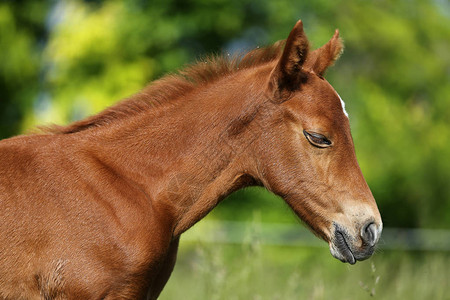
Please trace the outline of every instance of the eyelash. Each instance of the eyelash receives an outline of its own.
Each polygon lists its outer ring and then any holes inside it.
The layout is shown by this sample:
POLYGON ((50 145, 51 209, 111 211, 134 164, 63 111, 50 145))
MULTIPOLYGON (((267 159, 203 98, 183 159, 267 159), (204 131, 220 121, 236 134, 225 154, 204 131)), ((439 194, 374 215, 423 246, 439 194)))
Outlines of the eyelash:
POLYGON ((303 132, 306 138, 310 143, 312 145, 319 148, 326 148, 331 146, 332 144, 332 142, 324 136, 321 134, 320 134, 313 132, 309 132, 305 130, 303 130, 303 132))

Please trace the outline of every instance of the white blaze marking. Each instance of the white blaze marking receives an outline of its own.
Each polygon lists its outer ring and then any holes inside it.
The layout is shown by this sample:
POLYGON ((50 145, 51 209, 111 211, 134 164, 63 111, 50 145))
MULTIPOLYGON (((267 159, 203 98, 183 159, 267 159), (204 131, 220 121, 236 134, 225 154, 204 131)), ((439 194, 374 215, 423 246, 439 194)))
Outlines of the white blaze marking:
POLYGON ((338 93, 337 94, 340 100, 342 108, 344 113, 347 117, 348 119, 349 117, 349 116, 345 108, 345 104, 344 102, 338 93))

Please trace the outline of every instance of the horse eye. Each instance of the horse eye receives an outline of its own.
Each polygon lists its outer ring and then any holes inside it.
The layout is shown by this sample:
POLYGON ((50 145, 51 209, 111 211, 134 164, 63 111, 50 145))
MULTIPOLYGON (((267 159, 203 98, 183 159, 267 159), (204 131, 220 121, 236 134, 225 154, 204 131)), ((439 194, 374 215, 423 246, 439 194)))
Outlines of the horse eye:
POLYGON ((305 130, 303 130, 303 132, 308 141, 314 146, 319 148, 323 148, 330 147, 332 143, 331 141, 321 134, 316 133, 312 132, 308 132, 305 130))

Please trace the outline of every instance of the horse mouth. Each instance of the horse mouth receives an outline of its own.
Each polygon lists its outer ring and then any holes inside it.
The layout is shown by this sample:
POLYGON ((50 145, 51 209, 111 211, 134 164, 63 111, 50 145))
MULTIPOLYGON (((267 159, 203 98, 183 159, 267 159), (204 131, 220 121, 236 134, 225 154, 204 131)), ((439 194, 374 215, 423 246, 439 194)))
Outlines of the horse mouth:
POLYGON ((335 237, 332 243, 332 245, 330 245, 332 255, 343 262, 347 262, 353 265, 354 264, 356 263, 356 259, 347 242, 345 236, 342 232, 338 231, 335 232, 335 237))

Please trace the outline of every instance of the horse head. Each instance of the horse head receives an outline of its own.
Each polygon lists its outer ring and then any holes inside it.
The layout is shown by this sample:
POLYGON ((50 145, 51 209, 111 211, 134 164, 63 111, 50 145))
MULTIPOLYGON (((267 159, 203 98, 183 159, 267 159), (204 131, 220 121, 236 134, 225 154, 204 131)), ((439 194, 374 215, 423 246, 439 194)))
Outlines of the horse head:
POLYGON ((332 255, 339 260, 353 264, 358 260, 363 260, 371 256, 382 231, 382 221, 374 198, 362 174, 356 158, 348 117, 342 100, 335 90, 323 77, 324 72, 339 56, 343 47, 337 29, 331 40, 319 49, 311 51, 300 20, 292 30, 286 42, 284 50, 271 71, 267 82, 265 94, 272 104, 272 112, 265 115, 263 122, 266 126, 255 151, 259 154, 257 177, 270 190, 283 197, 296 214, 311 228, 313 232, 328 242, 332 255))

